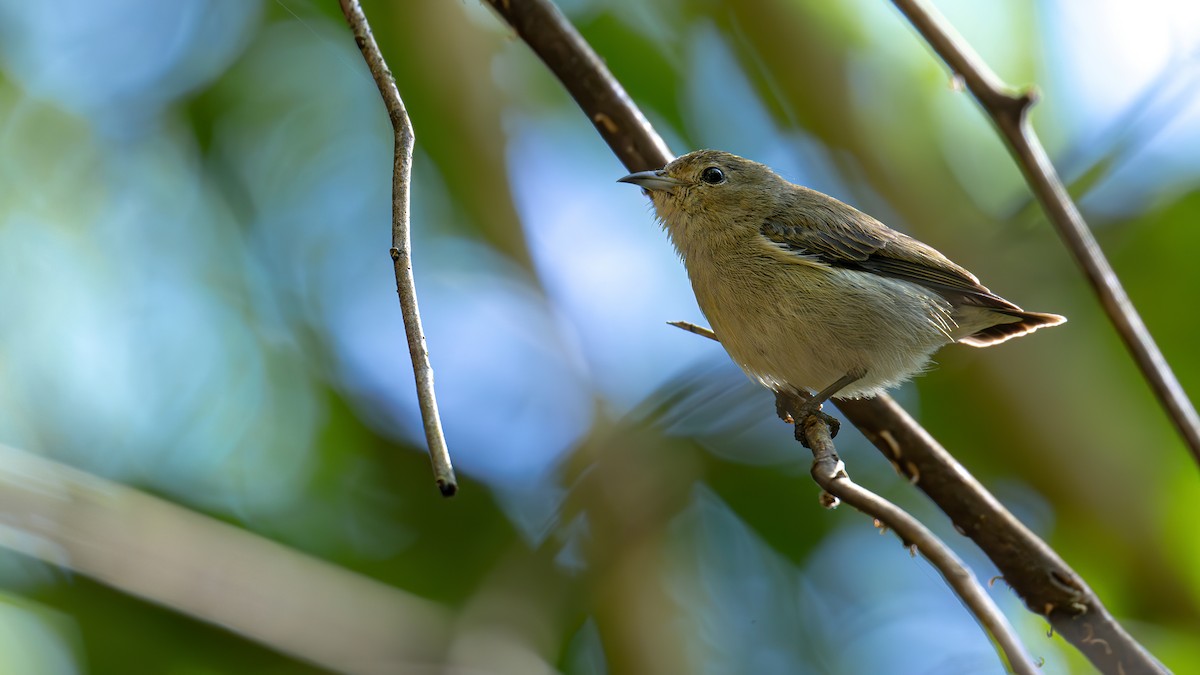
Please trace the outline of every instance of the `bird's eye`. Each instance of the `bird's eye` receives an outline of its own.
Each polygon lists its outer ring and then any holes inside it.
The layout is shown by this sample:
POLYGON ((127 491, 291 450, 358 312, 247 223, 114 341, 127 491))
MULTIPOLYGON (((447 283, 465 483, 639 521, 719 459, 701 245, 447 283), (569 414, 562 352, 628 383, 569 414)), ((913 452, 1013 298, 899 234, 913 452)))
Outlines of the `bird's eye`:
POLYGON ((711 166, 706 168, 701 172, 700 177, 703 182, 713 185, 719 184, 725 182, 726 178, 725 173, 719 168, 715 166, 711 166))

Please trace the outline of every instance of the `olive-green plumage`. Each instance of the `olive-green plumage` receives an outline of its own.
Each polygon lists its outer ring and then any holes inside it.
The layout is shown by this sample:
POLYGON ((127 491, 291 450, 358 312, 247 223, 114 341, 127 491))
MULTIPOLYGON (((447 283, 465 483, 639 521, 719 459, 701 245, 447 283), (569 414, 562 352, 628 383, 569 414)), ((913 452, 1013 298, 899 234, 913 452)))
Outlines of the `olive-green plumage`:
POLYGON ((837 398, 869 397, 902 382, 924 369, 937 348, 954 341, 984 347, 1066 321, 1060 315, 1026 312, 982 286, 976 277, 932 248, 825 194, 788 182, 764 165, 719 150, 702 150, 679 157, 661 170, 636 173, 620 179, 643 187, 686 266, 699 305, 731 357, 749 375, 776 391, 818 392, 843 379, 855 378, 837 392, 837 398))

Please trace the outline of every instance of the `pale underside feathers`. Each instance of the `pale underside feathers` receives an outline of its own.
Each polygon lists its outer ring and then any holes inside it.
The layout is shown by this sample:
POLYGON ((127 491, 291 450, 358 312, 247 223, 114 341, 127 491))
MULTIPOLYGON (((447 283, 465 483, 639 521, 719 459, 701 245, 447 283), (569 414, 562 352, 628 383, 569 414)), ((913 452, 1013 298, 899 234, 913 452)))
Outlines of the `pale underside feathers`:
POLYGON ((982 348, 1065 321, 1061 316, 1026 311, 988 290, 975 276, 934 249, 831 197, 785 180, 768 167, 725 152, 706 150, 686 154, 659 170, 638 172, 620 180, 643 187, 685 265, 699 306, 728 354, 750 377, 779 392, 789 389, 845 398, 873 396, 926 369, 934 352, 955 341, 982 348))

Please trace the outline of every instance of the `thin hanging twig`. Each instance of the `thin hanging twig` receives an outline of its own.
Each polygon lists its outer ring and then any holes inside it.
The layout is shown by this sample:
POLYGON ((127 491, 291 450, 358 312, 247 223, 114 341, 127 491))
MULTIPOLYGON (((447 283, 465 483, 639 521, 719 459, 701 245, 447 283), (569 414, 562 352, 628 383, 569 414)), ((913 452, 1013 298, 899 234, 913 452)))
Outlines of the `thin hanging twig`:
POLYGON ((392 206, 392 245, 390 252, 394 264, 397 288, 415 379, 418 400, 435 479, 442 494, 448 497, 456 494, 457 484, 443 432, 434 391, 433 375, 420 318, 412 270, 410 227, 410 184, 413 149, 415 138, 407 112, 391 72, 383 58, 358 0, 340 0, 340 5, 387 108, 395 136, 392 206))
POLYGON ((1028 110, 1037 98, 1032 89, 1014 95, 937 10, 921 0, 893 0, 894 4, 908 19, 925 40, 967 87, 999 130, 1031 188, 1099 298, 1104 309, 1154 392, 1200 466, 1200 418, 1153 339, 1062 182, 1028 119, 1028 110))

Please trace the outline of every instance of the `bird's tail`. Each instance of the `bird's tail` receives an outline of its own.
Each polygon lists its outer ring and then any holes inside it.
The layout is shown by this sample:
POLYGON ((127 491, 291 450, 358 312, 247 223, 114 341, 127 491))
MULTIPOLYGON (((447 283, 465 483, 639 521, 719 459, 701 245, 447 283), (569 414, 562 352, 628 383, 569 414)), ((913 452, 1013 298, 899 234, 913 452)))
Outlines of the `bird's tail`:
POLYGON ((1001 343, 1007 340, 1030 333, 1040 328, 1059 325, 1066 322, 1066 318, 1056 314, 1029 312, 1018 310, 999 309, 989 308, 990 312, 1003 322, 989 327, 959 339, 961 343, 976 347, 986 347, 1001 343))

